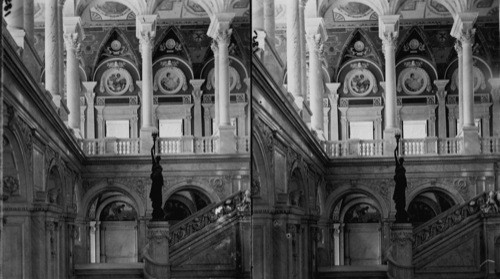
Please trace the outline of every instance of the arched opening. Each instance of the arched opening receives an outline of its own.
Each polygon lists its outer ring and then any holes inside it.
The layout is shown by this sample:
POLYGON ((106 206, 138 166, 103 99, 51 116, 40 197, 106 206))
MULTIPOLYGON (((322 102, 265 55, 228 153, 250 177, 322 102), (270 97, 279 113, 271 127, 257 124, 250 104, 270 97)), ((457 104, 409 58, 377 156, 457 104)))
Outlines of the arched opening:
POLYGON ((165 220, 170 222, 172 224, 179 222, 193 214, 202 209, 211 203, 211 202, 208 196, 202 192, 196 189, 190 188, 177 191, 168 197, 164 204, 163 209, 165 213, 165 220))
POLYGON ((364 193, 348 193, 336 203, 332 213, 332 218, 335 222, 334 226, 336 233, 334 233, 334 265, 369 266, 380 265, 382 262, 381 244, 382 240, 381 229, 381 224, 382 216, 380 208, 376 201, 370 196, 364 193))
POLYGON ((414 228, 430 220, 442 212, 450 208, 455 205, 454 200, 447 194, 441 191, 433 190, 428 190, 430 191, 425 191, 419 194, 409 203, 407 211, 414 228))
POLYGON ((110 191, 102 193, 96 197, 91 205, 89 214, 90 220, 90 259, 91 263, 125 263, 138 262, 138 234, 137 230, 138 224, 138 216, 136 206, 132 199, 120 191, 110 191))

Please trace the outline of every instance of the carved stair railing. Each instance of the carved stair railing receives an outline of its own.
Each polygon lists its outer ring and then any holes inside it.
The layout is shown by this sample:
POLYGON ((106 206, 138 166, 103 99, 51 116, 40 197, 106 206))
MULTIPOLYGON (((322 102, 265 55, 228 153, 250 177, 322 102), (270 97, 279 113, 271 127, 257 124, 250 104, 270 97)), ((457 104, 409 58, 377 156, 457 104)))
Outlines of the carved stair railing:
POLYGON ((200 231, 212 224, 217 223, 224 223, 225 221, 232 220, 233 217, 244 215, 250 213, 250 196, 248 191, 240 191, 230 196, 218 203, 209 205, 196 213, 170 227, 170 235, 169 244, 171 252, 183 242, 190 238, 200 231))
POLYGON ((488 203, 488 193, 483 193, 478 195, 467 202, 463 204, 455 206, 447 210, 425 223, 417 227, 413 230, 414 234, 413 250, 414 254, 423 248, 427 244, 431 243, 438 236, 443 233, 450 232, 455 228, 455 229, 467 219, 472 216, 478 215, 482 212, 487 212, 494 206, 488 203))

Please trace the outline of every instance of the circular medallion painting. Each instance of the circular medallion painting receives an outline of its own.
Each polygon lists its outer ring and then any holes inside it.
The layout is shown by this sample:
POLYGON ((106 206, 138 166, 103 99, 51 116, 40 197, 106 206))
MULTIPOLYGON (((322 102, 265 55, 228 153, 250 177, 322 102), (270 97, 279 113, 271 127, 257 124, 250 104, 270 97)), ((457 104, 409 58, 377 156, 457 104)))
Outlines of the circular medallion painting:
MULTIPOLYGON (((483 73, 478 67, 474 66, 473 67, 473 92, 477 92, 480 89, 484 90, 487 86, 486 83, 486 79, 483 73)), ((452 82, 451 86, 450 86, 452 90, 456 90, 458 87, 458 67, 454 72, 452 76, 452 82)))
POLYGON ((122 95, 129 89, 131 93, 134 89, 132 79, 132 78, 129 72, 123 68, 108 68, 103 74, 101 78, 100 87, 100 92, 106 92, 111 95, 122 95))
POLYGON ((375 92, 377 91, 376 80, 373 74, 369 70, 365 69, 353 69, 346 75, 344 83, 344 93, 350 93, 356 96, 365 96, 369 94, 373 91, 375 92))
POLYGON ((409 68, 405 68, 400 74, 398 78, 397 85, 397 91, 399 92, 403 91, 407 94, 412 95, 416 95, 420 94, 426 90, 429 91, 433 89, 430 82, 430 78, 426 71, 419 67, 411 67, 409 68))
MULTIPOLYGON (((236 88, 238 91, 241 87, 241 85, 240 76, 238 72, 234 67, 230 66, 229 67, 229 79, 230 77, 229 90, 231 91, 236 88)), ((212 89, 212 87, 215 87, 215 81, 214 68, 213 68, 209 71, 208 75, 208 79, 209 81, 207 84, 207 89, 212 89)))
POLYGON ((154 80, 154 90, 159 90, 165 94, 173 94, 177 93, 182 89, 187 90, 186 78, 183 72, 179 68, 170 66, 171 67, 165 67, 160 69, 156 74, 154 80))

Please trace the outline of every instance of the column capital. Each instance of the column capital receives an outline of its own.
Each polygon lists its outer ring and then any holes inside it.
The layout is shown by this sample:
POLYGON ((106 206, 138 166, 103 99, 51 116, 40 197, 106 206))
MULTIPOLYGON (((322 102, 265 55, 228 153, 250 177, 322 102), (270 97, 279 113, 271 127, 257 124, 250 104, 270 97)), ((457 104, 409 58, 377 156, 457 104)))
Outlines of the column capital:
POLYGON ((305 8, 306 4, 307 4, 308 0, 299 0, 299 8, 305 8))
POLYGON ((218 56, 218 52, 219 48, 218 46, 218 42, 214 39, 214 41, 213 39, 210 46, 214 55, 214 56, 218 56))
POLYGON ((63 33, 63 38, 67 49, 73 49, 77 50, 81 42, 85 37, 83 29, 81 26, 81 17, 64 17, 63 33))
POLYGON ((434 84, 436 85, 438 92, 440 92, 444 91, 447 84, 448 84, 449 80, 445 79, 443 80, 434 80, 434 84))
POLYGON ((151 44, 152 40, 155 38, 156 34, 156 29, 157 19, 158 15, 154 14, 156 15, 138 15, 136 18, 136 36, 139 40, 141 44, 146 43, 151 44))
POLYGON ((207 31, 207 35, 220 43, 224 43, 231 35, 232 29, 230 29, 230 25, 232 21, 235 16, 235 13, 219 13, 214 15, 211 19, 211 23, 207 31))
POLYGON ((323 44, 328 38, 328 36, 324 24, 323 18, 307 18, 306 21, 306 27, 305 29, 307 42, 310 48, 310 52, 312 50, 319 52, 322 52, 322 48, 323 44))
POLYGON ((94 91, 94 89, 97 84, 97 82, 93 81, 83 81, 82 84, 84 88, 86 93, 93 93, 94 91))
POLYGON ((325 85, 327 88, 329 92, 327 93, 329 97, 332 102, 333 103, 337 104, 338 98, 339 97, 338 90, 341 85, 341 83, 325 83, 325 85))
POLYGON ((382 15, 380 16, 379 17, 379 38, 383 40, 384 44, 387 41, 393 43, 394 43, 394 40, 398 37, 399 31, 399 23, 400 15, 382 15))
POLYGON ((205 79, 192 79, 189 81, 192 86, 193 86, 193 90, 192 94, 195 99, 196 100, 200 100, 203 93, 203 92, 201 89, 202 84, 205 82, 205 79))
POLYGON ((457 14, 455 17, 454 23, 451 30, 450 34, 454 37, 459 40, 463 43, 469 42, 473 43, 474 33, 475 35, 475 30, 473 27, 476 20, 478 16, 478 12, 465 12, 457 14))

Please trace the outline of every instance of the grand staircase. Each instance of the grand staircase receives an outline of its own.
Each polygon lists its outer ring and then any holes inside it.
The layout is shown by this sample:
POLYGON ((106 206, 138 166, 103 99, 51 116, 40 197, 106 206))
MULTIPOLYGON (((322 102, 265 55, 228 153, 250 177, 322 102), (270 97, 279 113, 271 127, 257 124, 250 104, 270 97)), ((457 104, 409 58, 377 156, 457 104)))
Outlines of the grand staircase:
POLYGON ((488 233, 495 233, 489 230, 486 224, 488 218, 494 218, 498 216, 498 208, 494 203, 488 202, 488 193, 483 193, 462 204, 453 207, 414 229, 413 262, 415 273, 415 278, 485 278, 486 269, 482 264, 488 260, 487 250, 495 247, 488 247, 488 233))
MULTIPOLYGON (((249 200, 245 193, 240 191, 218 203, 212 204, 170 227, 170 235, 169 246, 170 252, 169 259, 172 279, 194 278, 218 278, 222 279, 237 278, 250 278, 249 268, 250 250, 250 215, 249 200)), ((121 278, 131 279, 145 278, 144 267, 154 265, 151 259, 145 256, 144 262, 125 264, 87 264, 75 266, 75 278, 82 279, 121 278)))

